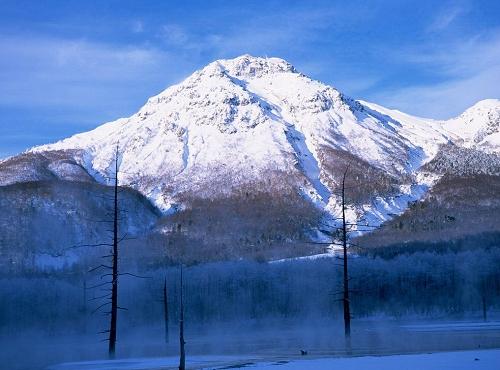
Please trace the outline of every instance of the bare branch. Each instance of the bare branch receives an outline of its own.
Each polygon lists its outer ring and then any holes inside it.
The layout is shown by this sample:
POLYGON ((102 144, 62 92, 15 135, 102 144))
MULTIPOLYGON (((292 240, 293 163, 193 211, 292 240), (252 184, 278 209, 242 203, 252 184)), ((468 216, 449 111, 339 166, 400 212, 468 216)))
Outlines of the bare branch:
POLYGON ((130 273, 121 273, 117 275, 122 276, 130 276, 138 278, 149 279, 153 278, 149 276, 141 276, 130 273))
POLYGON ((89 244, 75 245, 68 248, 67 249, 67 250, 72 249, 88 247, 93 247, 108 246, 112 246, 112 244, 108 243, 98 243, 96 244, 89 244))
POLYGON ((112 267, 107 265, 102 264, 89 270, 88 271, 88 272, 92 272, 100 268, 105 268, 112 269, 112 267))
POLYGON ((99 306, 94 310, 90 313, 92 314, 96 313, 98 310, 106 306, 111 304, 111 302, 106 302, 104 303, 99 306))
POLYGON ((89 301, 99 300, 100 299, 110 297, 110 293, 100 296, 89 299, 89 301))
POLYGON ((108 281, 101 283, 90 287, 84 288, 88 290, 91 289, 97 288, 103 286, 107 284, 108 284, 112 283, 108 281))

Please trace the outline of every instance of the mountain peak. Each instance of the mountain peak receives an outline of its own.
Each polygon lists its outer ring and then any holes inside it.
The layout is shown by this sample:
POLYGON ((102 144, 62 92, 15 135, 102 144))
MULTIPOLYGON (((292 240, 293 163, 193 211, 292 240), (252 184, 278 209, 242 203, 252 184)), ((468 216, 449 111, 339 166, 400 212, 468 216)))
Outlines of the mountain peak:
POLYGON ((486 109, 499 108, 500 106, 500 99, 485 99, 479 101, 472 106, 465 111, 467 111, 475 109, 486 109))
POLYGON ((482 146, 486 149, 496 151, 500 144, 500 99, 486 99, 478 102, 469 108, 456 118, 446 121, 445 126, 448 130, 460 136, 468 146, 473 145, 478 145, 482 146))
POLYGON ((466 121, 466 123, 475 125, 482 124, 487 124, 493 121, 498 122, 500 115, 500 99, 486 99, 478 102, 463 112, 457 119, 461 119, 466 121))
POLYGON ((108 178, 112 169, 116 145, 120 142, 122 183, 132 186, 144 194, 161 210, 168 210, 187 193, 215 197, 258 182, 267 190, 270 177, 277 185, 292 180, 294 189, 315 202, 335 208, 335 198, 330 192, 338 182, 338 174, 347 159, 358 158, 360 165, 379 173, 389 173, 395 177, 411 175, 427 160, 435 156, 441 143, 446 143, 452 137, 469 146, 479 144, 497 151, 498 118, 500 110, 483 108, 498 106, 498 101, 493 99, 480 102, 471 111, 470 118, 463 116, 445 123, 430 122, 379 107, 364 105, 344 96, 336 89, 299 73, 284 59, 252 56, 246 54, 235 58, 217 60, 153 97, 133 116, 105 124, 90 132, 79 134, 54 144, 33 148, 32 152, 71 150, 84 154, 79 163, 96 178, 108 178))
POLYGON ((273 57, 257 57, 245 54, 232 59, 224 59, 218 60, 210 64, 209 66, 218 65, 231 76, 239 77, 252 78, 261 77, 265 75, 276 73, 284 73, 288 72, 293 73, 297 73, 296 68, 284 59, 273 57))

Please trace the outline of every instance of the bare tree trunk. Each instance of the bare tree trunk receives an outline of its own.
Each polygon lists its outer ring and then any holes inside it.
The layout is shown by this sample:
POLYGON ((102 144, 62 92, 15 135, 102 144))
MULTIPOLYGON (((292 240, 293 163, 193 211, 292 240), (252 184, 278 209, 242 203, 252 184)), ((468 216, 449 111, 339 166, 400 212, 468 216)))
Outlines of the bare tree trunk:
POLYGON ((482 299, 482 305, 483 317, 483 321, 486 322, 487 320, 487 311, 486 298, 484 293, 483 292, 482 299))
POLYGON ((163 296, 164 312, 165 332, 165 342, 169 344, 169 321, 168 302, 167 289, 167 285, 166 276, 165 278, 163 290, 163 296))
POLYGON ((84 334, 86 334, 88 329, 87 324, 87 279, 85 275, 84 277, 82 289, 83 289, 83 294, 82 298, 83 300, 82 304, 83 303, 82 307, 83 315, 84 320, 82 329, 84 334))
POLYGON ((180 320, 179 324, 180 324, 179 330, 180 350, 180 357, 179 370, 185 370, 185 345, 186 343, 184 339, 184 314, 183 291, 183 272, 182 265, 181 263, 180 276, 180 320))
POLYGON ((114 358, 115 356, 115 351, 117 332, 117 321, 118 299, 118 146, 116 152, 115 164, 114 199, 113 228, 112 270, 112 284, 111 307, 111 317, 109 335, 109 357, 114 358))
POLYGON ((82 307, 83 312, 86 316, 87 308, 87 282, 86 277, 84 277, 83 284, 83 292, 82 290, 83 295, 82 300, 83 298, 82 307))
POLYGON ((486 299, 487 285, 485 278, 482 278, 480 290, 481 295, 482 311, 483 317, 483 321, 486 322, 487 320, 487 303, 486 299))
POLYGON ((345 181, 348 169, 348 167, 344 173, 342 181, 342 234, 343 256, 343 299, 344 321, 345 336, 346 342, 348 349, 350 349, 351 321, 349 291, 348 259, 347 250, 347 229, 345 213, 345 181))

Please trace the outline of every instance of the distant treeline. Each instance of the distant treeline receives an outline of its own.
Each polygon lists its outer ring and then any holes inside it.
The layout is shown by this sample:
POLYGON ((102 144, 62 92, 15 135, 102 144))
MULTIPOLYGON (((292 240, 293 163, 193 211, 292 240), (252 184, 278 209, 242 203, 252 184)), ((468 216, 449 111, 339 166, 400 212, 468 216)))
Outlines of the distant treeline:
MULTIPOLYGON (((386 258, 366 256, 351 257, 352 310, 355 318, 383 315, 394 317, 422 316, 428 318, 481 316, 500 310, 500 247, 491 247, 486 249, 440 252, 423 251, 386 258)), ((342 270, 336 257, 312 260, 300 260, 270 263, 246 262, 223 262, 185 267, 185 287, 186 319, 191 325, 248 320, 291 318, 341 319, 342 312, 340 298, 342 270)), ((90 300, 103 294, 97 289, 88 289, 100 282, 99 273, 64 272, 48 274, 34 273, 0 278, 0 329, 9 331, 21 328, 41 328, 49 331, 61 329, 67 332, 78 332, 89 326, 97 327, 104 322, 102 316, 90 314, 100 303, 100 299, 90 300)), ((177 323, 179 290, 179 267, 168 267, 135 272, 147 278, 121 276, 120 305, 129 309, 120 313, 122 326, 162 325, 163 311, 161 296, 163 282, 166 275, 169 295, 170 320, 177 323)))
POLYGON ((419 252, 429 252, 439 254, 449 254, 453 252, 472 251, 479 249, 487 250, 493 248, 500 248, 500 232, 496 231, 471 235, 467 235, 462 237, 448 240, 422 241, 411 241, 403 243, 395 243, 381 247, 357 248, 356 252, 363 256, 376 257, 380 257, 386 259, 391 259, 403 254, 411 254, 419 252))

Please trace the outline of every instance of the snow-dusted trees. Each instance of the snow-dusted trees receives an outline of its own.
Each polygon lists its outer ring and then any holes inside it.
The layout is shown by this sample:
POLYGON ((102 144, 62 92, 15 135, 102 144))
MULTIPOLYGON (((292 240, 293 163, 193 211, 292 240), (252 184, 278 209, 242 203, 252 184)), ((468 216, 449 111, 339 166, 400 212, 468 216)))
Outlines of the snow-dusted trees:
POLYGON ((220 259, 252 258, 258 256, 261 260, 278 258, 300 253, 299 247, 306 253, 310 246, 303 242, 309 235, 309 230, 316 225, 322 213, 310 202, 297 193, 285 190, 280 194, 273 189, 266 191, 258 190, 259 186, 251 184, 243 187, 233 194, 218 198, 196 198, 182 199, 187 206, 178 212, 161 219, 161 227, 168 232, 167 238, 169 243, 168 254, 172 260, 177 260, 184 254, 184 262, 196 262, 220 259), (178 230, 181 224, 182 230, 178 230))
MULTIPOLYGON (((487 312, 497 312, 500 308, 500 247, 497 233, 496 243, 484 248, 485 243, 470 242, 469 250, 454 251, 447 249, 445 244, 434 245, 432 250, 416 251, 410 247, 407 253, 366 255, 364 250, 355 258, 349 258, 349 275, 355 278, 349 281, 350 297, 356 298, 351 304, 351 314, 358 318, 374 316, 421 318, 444 317, 459 318, 482 317, 482 293, 486 299, 487 312)), ((334 304, 331 294, 333 286, 341 286, 343 277, 342 268, 337 268, 338 260, 331 258, 310 260, 294 260, 268 264, 246 261, 204 264, 184 268, 183 291, 185 322, 194 328, 198 324, 219 324, 222 320, 229 323, 271 319, 290 320, 298 324, 306 324, 313 320, 323 320, 327 316, 335 326, 337 318, 342 319, 342 305, 334 304)), ((80 310, 82 295, 81 290, 83 274, 72 271, 62 271, 46 274, 16 276, 12 275, 0 277, 0 329, 13 331, 19 328, 49 329, 64 332, 82 327, 87 319, 89 332, 97 331, 102 324, 98 316, 87 316, 80 310)), ((162 266, 147 272, 159 285, 152 285, 149 279, 120 279, 119 305, 128 307, 130 314, 119 316, 118 340, 128 330, 140 326, 157 327, 155 342, 163 342, 163 308, 161 304, 152 305, 151 301, 158 298, 166 273, 171 317, 180 317, 179 269, 172 267, 167 270, 162 266)), ((122 245, 121 257, 129 260, 122 245)))
POLYGON ((465 148, 450 144, 440 146, 440 150, 434 158, 423 166, 423 170, 440 174, 444 174, 448 176, 458 176, 489 175, 500 176, 500 156, 495 153, 488 153, 472 148, 465 148))

